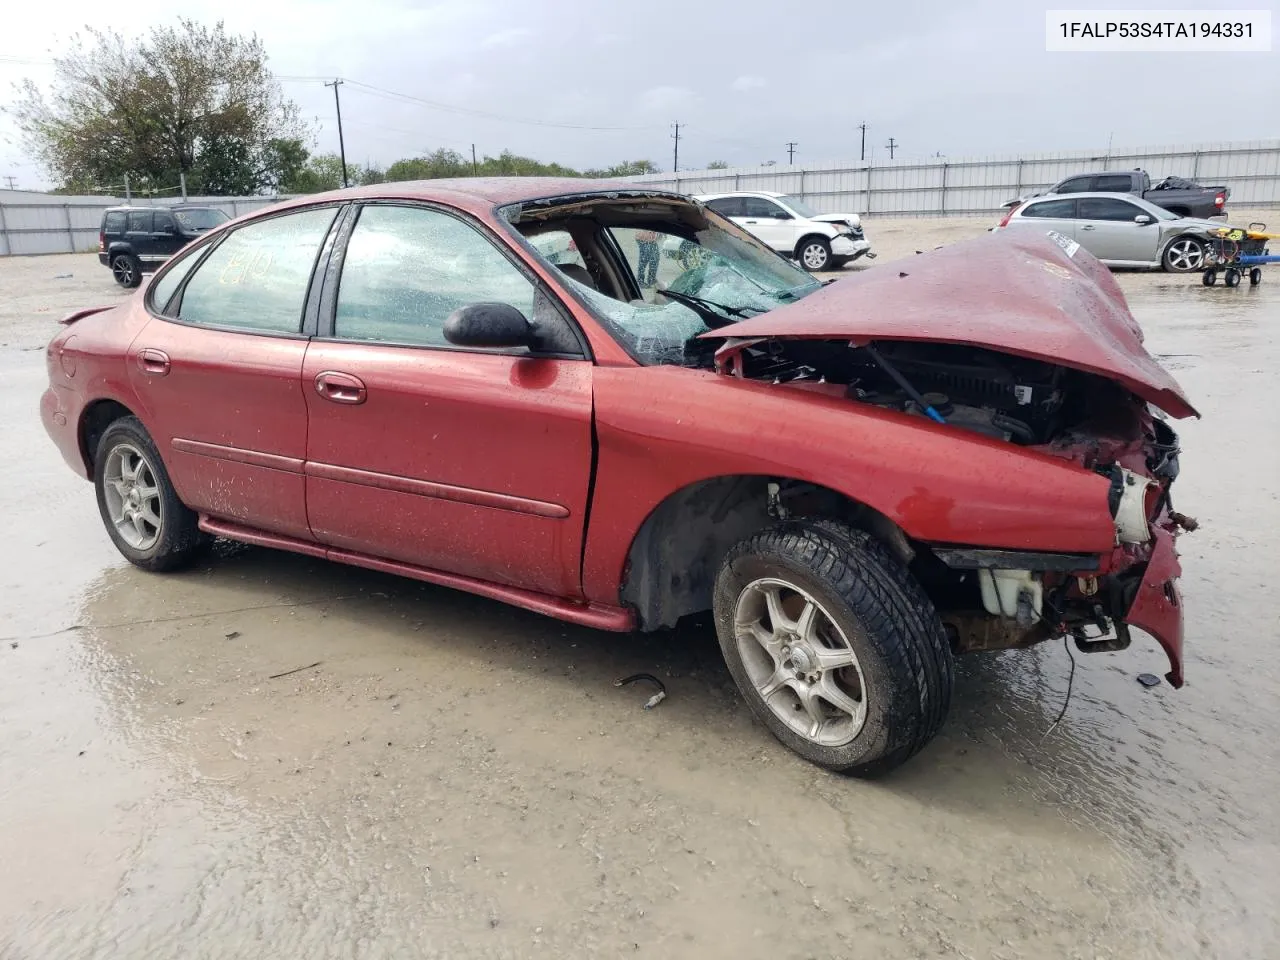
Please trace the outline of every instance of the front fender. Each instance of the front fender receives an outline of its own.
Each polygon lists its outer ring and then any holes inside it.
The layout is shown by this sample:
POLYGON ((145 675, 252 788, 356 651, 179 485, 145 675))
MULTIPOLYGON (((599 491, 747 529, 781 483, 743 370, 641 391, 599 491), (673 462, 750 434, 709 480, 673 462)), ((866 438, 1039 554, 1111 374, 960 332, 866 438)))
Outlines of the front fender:
POLYGON ((598 461, 583 573, 588 598, 615 604, 630 543, 646 518, 667 496, 693 483, 728 475, 758 475, 790 478, 828 487, 885 515, 910 537, 931 542, 1067 553, 1107 553, 1115 544, 1115 531, 1107 503, 1107 480, 1063 460, 925 420, 787 386, 773 385, 676 367, 595 368, 594 381, 598 461))

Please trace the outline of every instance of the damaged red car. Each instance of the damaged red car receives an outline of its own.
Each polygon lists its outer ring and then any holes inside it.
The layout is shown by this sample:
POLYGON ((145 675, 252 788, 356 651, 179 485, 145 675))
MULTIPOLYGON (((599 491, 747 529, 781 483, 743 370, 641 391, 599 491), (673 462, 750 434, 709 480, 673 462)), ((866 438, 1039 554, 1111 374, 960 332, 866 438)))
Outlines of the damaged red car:
POLYGON ((751 709, 779 740, 817 765, 866 775, 890 769, 919 751, 943 725, 952 697, 954 656, 972 651, 1019 648, 1066 636, 1083 652, 1126 648, 1132 626, 1153 635, 1169 657, 1168 682, 1181 685, 1182 617, 1174 536, 1192 523, 1172 508, 1180 449, 1168 419, 1196 415, 1177 383, 1144 351, 1141 333, 1109 271, 1070 241, 1001 233, 823 285, 699 203, 671 193, 572 180, 472 180, 385 184, 279 204, 214 230, 180 253, 126 304, 72 314, 49 346, 42 420, 69 465, 94 483, 105 529, 125 557, 146 570, 173 570, 218 536, 440 583, 598 629, 654 631, 710 610, 727 665, 751 709))

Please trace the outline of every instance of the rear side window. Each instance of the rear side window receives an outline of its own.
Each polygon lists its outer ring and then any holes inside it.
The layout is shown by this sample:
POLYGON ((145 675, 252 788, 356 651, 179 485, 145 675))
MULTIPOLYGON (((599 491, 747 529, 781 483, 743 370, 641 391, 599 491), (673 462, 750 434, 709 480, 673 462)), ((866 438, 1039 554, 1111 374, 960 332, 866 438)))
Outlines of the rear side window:
POLYGON ((1021 217, 1044 218, 1067 219, 1074 217, 1076 200, 1071 199, 1045 201, 1031 204, 1022 212, 1021 217))
POLYGON ((1096 220, 1130 222, 1137 216, 1146 212, 1136 206, 1119 199, 1103 198, 1080 198, 1079 203, 1079 218, 1086 220, 1096 220))
POLYGON ((152 213, 149 211, 132 211, 128 213, 128 232, 150 232, 152 228, 152 213))
POLYGON ((334 207, 289 214, 245 225, 228 235, 199 267, 185 286, 178 314, 187 323, 278 333, 299 333, 305 298, 320 247, 337 213, 334 207))
POLYGON ((160 313, 168 313, 165 308, 185 277, 203 253, 203 249, 198 249, 187 253, 166 269, 152 284, 148 295, 152 309, 160 313))
POLYGON ((1132 186, 1132 178, 1128 175, 1097 176, 1095 190, 1099 192, 1108 192, 1125 193, 1129 192, 1132 186))
POLYGON ((725 217, 740 217, 745 215, 745 205, 742 197, 726 197, 712 200, 707 203, 708 208, 725 217))
POLYGON ((106 213, 103 225, 103 232, 110 234, 119 234, 124 232, 126 223, 126 214, 122 211, 114 211, 106 213))
POLYGON ((1060 193, 1068 193, 1089 192, 1091 188, 1090 183, 1093 178, 1089 177, 1077 177, 1065 181, 1053 192, 1060 193))
POLYGON ((153 229, 158 232, 165 231, 172 232, 176 232, 176 224, 173 215, 168 212, 161 212, 157 211, 154 215, 154 220, 153 229))

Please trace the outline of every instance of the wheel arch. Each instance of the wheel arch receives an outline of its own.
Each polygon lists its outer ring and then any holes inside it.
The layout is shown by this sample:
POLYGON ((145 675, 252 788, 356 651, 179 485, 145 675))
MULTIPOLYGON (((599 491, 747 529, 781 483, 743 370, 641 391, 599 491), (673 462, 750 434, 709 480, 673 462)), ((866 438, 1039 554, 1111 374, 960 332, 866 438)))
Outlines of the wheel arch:
POLYGON ((620 592, 621 602, 635 610, 641 631, 673 626, 680 617, 710 609, 716 573, 728 550, 742 539, 789 516, 825 517, 842 520, 877 537, 905 564, 911 561, 915 548, 902 529, 886 515, 834 489, 788 477, 759 474, 727 474, 699 480, 671 492, 652 509, 633 536, 626 557, 620 592))
POLYGON ((1182 232, 1172 236, 1164 243, 1159 252, 1158 262, 1163 266, 1165 263, 1168 252, 1173 245, 1180 240, 1186 239, 1193 240, 1201 246, 1202 250, 1207 250, 1209 242, 1207 238, 1191 232, 1182 232))
POLYGON ((100 398, 85 405, 78 424, 77 435, 80 452, 84 462, 88 479, 93 480, 95 467, 97 447, 102 436, 112 423, 125 417, 137 417, 136 413, 124 404, 112 398, 100 398))
POLYGON ((823 240, 829 247, 834 237, 812 229, 800 238, 795 245, 793 255, 797 258, 799 258, 804 245, 810 241, 816 239, 823 240))

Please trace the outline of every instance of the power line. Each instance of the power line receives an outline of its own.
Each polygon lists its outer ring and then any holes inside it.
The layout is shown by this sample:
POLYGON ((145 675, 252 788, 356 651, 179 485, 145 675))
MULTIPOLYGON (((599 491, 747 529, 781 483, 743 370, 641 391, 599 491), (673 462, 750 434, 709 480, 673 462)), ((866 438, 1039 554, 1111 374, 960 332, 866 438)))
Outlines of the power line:
POLYGON ((678 164, 680 133, 680 123, 675 121, 672 137, 674 143, 673 150, 673 173, 678 173, 679 169, 678 164))
POLYGON ((16 177, 11 175, 6 175, 4 178, 7 184, 7 189, 12 190, 16 190, 16 177))
POLYGON ((796 142, 787 142, 786 146, 789 158, 788 161, 789 165, 792 165, 794 161, 794 156, 795 148, 799 144, 796 142))
POLYGON ((866 156, 866 137, 867 123, 864 122, 858 126, 861 131, 861 143, 860 160, 865 162, 866 156))
POLYGON ((340 107, 339 88, 344 81, 336 77, 332 82, 326 82, 324 86, 333 86, 338 129, 343 187, 346 188, 349 184, 345 154, 345 148, 340 107))
POLYGON ((896 146, 896 142, 894 138, 890 137, 887 144, 887 147, 890 153, 890 159, 892 160, 894 157, 894 153, 896 146))

